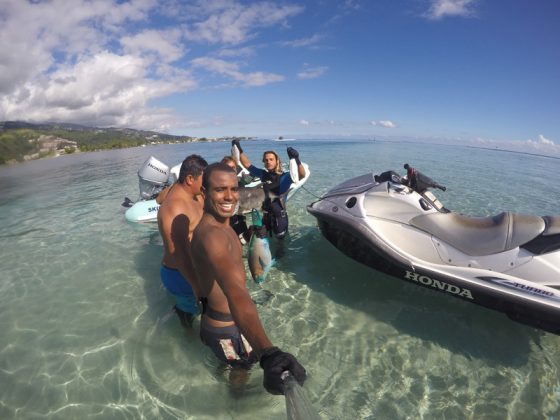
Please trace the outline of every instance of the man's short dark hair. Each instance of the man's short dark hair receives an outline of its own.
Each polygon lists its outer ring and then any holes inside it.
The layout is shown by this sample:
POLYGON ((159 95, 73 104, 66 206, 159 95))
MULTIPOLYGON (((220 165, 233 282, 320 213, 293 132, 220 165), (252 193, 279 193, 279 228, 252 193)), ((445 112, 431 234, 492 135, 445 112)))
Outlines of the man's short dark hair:
POLYGON ((235 174, 236 174, 235 170, 226 164, 222 162, 217 162, 211 164, 207 166, 203 173, 202 186, 206 191, 209 186, 209 181, 211 174, 215 171, 229 172, 235 174))
POLYGON ((182 163, 179 174, 178 182, 183 183, 187 176, 190 175, 196 178, 202 174, 204 170, 208 165, 207 161, 199 155, 194 154, 186 157, 182 163))

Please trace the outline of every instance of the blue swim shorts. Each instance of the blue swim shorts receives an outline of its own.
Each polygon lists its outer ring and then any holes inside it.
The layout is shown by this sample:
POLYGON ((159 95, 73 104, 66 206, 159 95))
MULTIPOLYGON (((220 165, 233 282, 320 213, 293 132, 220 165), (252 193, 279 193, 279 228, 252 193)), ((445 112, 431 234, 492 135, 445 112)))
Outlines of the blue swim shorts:
POLYGON ((160 271, 161 280, 164 286, 176 299, 176 307, 182 311, 191 314, 196 315, 200 313, 195 295, 191 286, 182 275, 178 269, 173 269, 162 265, 160 271))

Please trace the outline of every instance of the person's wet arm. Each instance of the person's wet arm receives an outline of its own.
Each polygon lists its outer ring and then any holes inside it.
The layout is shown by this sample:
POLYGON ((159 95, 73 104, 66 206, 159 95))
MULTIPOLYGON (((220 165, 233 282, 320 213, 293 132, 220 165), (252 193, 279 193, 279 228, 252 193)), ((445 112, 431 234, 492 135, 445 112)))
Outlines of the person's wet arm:
POLYGON ((299 178, 300 180, 304 178, 305 178, 306 174, 304 166, 300 163, 298 165, 298 172, 299 178))
POLYGON ((190 219, 184 214, 179 214, 174 217, 171 223, 171 236, 172 248, 170 249, 178 269, 182 275, 190 284, 196 296, 200 296, 197 277, 192 260, 192 255, 191 244, 189 238, 190 219))
POLYGON ((209 263, 212 265, 215 278, 225 295, 233 318, 238 328, 259 355, 264 349, 271 348, 272 344, 267 336, 258 315, 256 307, 246 287, 245 271, 240 250, 238 244, 234 244, 231 237, 224 233, 207 239, 205 248, 209 263))
POLYGON ((245 168, 249 168, 251 166, 251 162, 250 160, 245 153, 241 152, 240 155, 240 161, 245 168))
POLYGON ((236 237, 222 230, 219 235, 212 235, 214 238, 205 237, 206 243, 205 249, 209 263, 213 266, 215 278, 225 295, 233 318, 237 326, 256 352, 260 360, 260 365, 263 369, 263 385, 267 391, 273 394, 283 394, 285 390, 283 379, 284 372, 289 371, 301 386, 306 378, 306 370, 292 354, 283 351, 272 345, 265 332, 254 304, 246 287, 245 273, 240 246, 236 237))

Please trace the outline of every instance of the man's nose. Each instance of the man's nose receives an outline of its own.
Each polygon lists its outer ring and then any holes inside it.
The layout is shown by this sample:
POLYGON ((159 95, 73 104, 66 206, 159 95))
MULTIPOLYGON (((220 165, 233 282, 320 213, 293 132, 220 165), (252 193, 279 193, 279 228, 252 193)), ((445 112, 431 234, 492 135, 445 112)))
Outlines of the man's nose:
POLYGON ((233 191, 226 189, 224 195, 224 199, 230 201, 234 200, 233 199, 233 191))

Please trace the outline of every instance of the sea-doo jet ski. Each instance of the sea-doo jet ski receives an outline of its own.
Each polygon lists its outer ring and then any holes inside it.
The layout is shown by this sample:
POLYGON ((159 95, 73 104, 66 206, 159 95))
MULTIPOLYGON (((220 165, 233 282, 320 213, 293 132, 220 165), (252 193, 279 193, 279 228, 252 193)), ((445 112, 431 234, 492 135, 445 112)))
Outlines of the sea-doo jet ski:
POLYGON ((473 217, 459 214, 446 209, 429 189, 444 187, 406 164, 407 176, 403 178, 393 170, 377 175, 370 173, 345 181, 327 192, 322 198, 308 206, 308 212, 317 218, 319 227, 325 238, 346 255, 365 265, 407 281, 503 312, 514 320, 560 335, 560 216, 539 216, 505 212, 490 217, 473 217))

